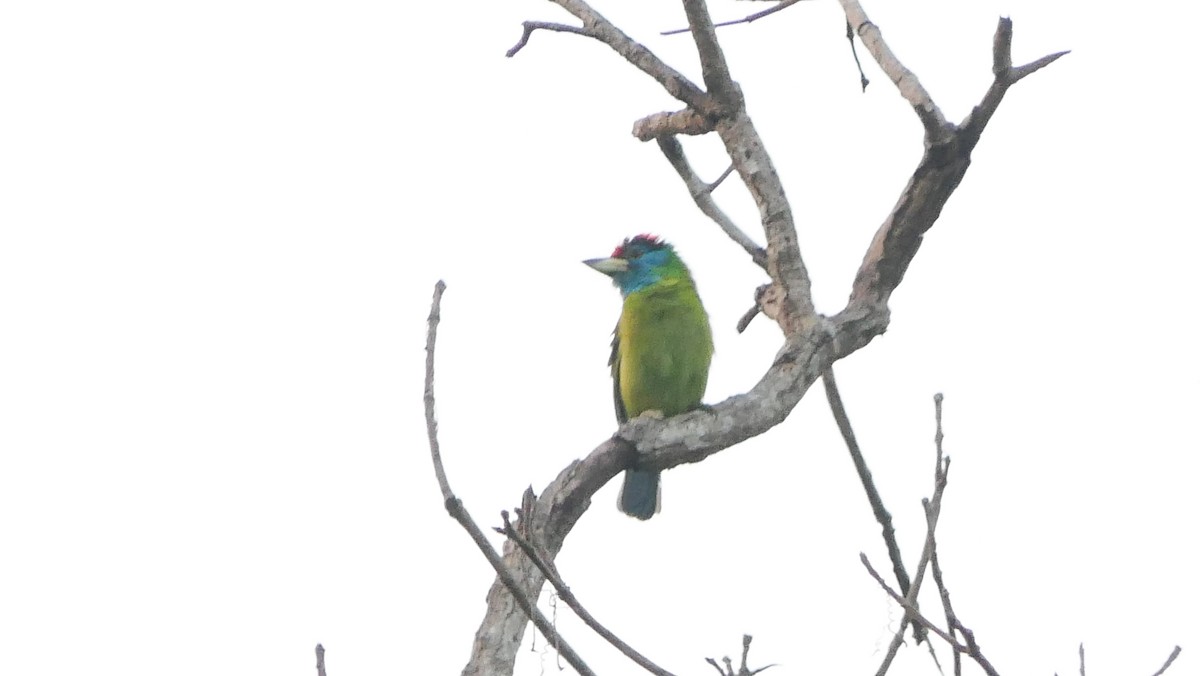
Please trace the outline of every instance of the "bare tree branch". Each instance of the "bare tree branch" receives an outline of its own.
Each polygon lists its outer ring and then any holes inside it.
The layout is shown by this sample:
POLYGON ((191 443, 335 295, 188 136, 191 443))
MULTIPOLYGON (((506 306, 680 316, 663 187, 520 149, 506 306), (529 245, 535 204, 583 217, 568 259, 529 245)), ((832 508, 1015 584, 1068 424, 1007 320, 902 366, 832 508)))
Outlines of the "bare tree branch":
POLYGON ((766 251, 759 246, 734 223, 716 204, 711 194, 711 186, 700 179, 686 159, 682 146, 674 136, 662 136, 657 139, 658 145, 671 165, 680 176, 699 209, 712 220, 736 243, 743 248, 760 267, 766 268, 766 251))
POLYGON ((584 29, 579 27, 563 24, 551 22, 533 21, 525 21, 523 24, 523 32, 521 37, 517 43, 506 52, 506 57, 511 58, 515 56, 518 52, 526 46, 533 32, 538 29, 556 32, 564 32, 582 35, 589 37, 596 37, 584 29))
MULTIPOLYGON (((570 464, 547 486, 521 521, 527 520, 530 539, 548 561, 555 558, 566 537, 590 504, 591 496, 616 475, 633 464, 635 457, 646 469, 663 469, 697 461, 770 429, 783 420, 832 360, 832 342, 829 333, 810 338, 789 339, 766 374, 750 391, 706 408, 659 421, 642 415, 624 424, 613 437, 601 444, 583 459, 570 464)), ((475 647, 464 674, 509 674, 526 622, 513 606, 502 581, 497 580, 488 596, 488 608, 476 636, 475 647)), ((505 563, 529 595, 536 592, 545 580, 538 570, 515 546, 505 545, 505 563)))
POLYGON ((529 541, 520 534, 510 521, 506 510, 501 516, 505 527, 495 529, 514 541, 523 552, 530 559, 556 591, 558 595, 586 625, 637 664, 656 676, 674 676, 672 673, 658 666, 626 643, 594 618, 578 600, 558 573, 555 565, 541 556, 529 541))
POLYGON ((708 90, 722 104, 732 107, 740 107, 741 93, 732 78, 723 51, 718 43, 713 23, 705 0, 683 0, 683 5, 700 60, 703 79, 708 90))
POLYGON ((641 141, 648 141, 678 134, 691 135, 702 135, 713 131, 716 123, 711 119, 703 116, 690 109, 686 109, 679 111, 673 111, 654 113, 638 120, 634 124, 632 134, 641 141))
POLYGON ((712 182, 708 184, 706 190, 710 193, 714 192, 734 171, 735 167, 732 164, 726 168, 719 177, 712 182))
MULTIPOLYGON (((803 0, 783 0, 776 5, 765 10, 754 13, 739 19, 715 23, 714 27, 718 28, 741 24, 747 24, 776 13, 802 1, 803 0)), ((690 31, 690 28, 680 28, 661 32, 660 34, 664 36, 686 33, 690 31)))
MULTIPOLYGON (((887 324, 887 301, 900 282, 920 246, 924 235, 937 219, 950 196, 958 186, 970 165, 970 155, 1008 88, 1021 78, 1052 62, 1067 52, 1050 55, 1018 69, 1011 69, 1011 21, 1001 18, 993 43, 993 72, 998 74, 980 103, 958 127, 947 123, 924 89, 888 48, 877 28, 870 23, 857 0, 841 0, 844 10, 880 66, 897 84, 905 98, 912 104, 925 125, 925 153, 892 210, 876 233, 857 274, 848 306, 835 320, 839 324, 887 324)), ((846 344, 841 349, 856 349, 861 346, 846 344)))
POLYGON ((906 612, 906 619, 917 623, 940 637, 955 649, 967 653, 967 648, 935 624, 923 616, 920 612, 909 600, 892 589, 872 565, 865 553, 860 553, 860 562, 864 565, 871 576, 891 598, 904 608, 906 612))
POLYGON ((325 662, 324 658, 325 650, 321 644, 317 644, 315 649, 317 662, 316 667, 318 676, 326 676, 325 662))
MULTIPOLYGON (((934 396, 936 425, 935 442, 937 457, 934 480, 935 488, 932 498, 923 501, 927 524, 927 532, 925 550, 914 578, 913 587, 908 595, 901 596, 889 587, 871 565, 865 554, 860 554, 860 559, 871 575, 891 597, 907 611, 896 637, 902 636, 905 622, 912 620, 941 637, 958 653, 968 654, 989 676, 998 676, 996 670, 986 658, 975 640, 973 632, 959 621, 949 605, 949 597, 941 580, 940 566, 935 573, 947 615, 951 618, 949 632, 942 630, 922 615, 914 603, 924 572, 926 563, 936 559, 936 544, 935 531, 940 513, 942 497, 947 484, 950 459, 944 455, 942 444, 944 436, 942 430, 942 394, 934 396), (965 640, 961 642, 952 634, 956 630, 962 634, 965 640)), ((895 654, 890 650, 876 676, 883 676, 895 654)), ((898 647, 898 642, 894 639, 892 647, 898 647)), ((956 671, 959 664, 956 660, 956 671)))
MULTIPOLYGON (((933 497, 922 502, 927 522, 926 536, 921 558, 918 563, 912 583, 908 591, 903 597, 907 606, 915 609, 927 566, 936 554, 936 543, 935 534, 942 497, 948 482, 949 459, 943 457, 942 444, 942 396, 939 392, 934 398, 935 408, 935 442, 936 454, 933 497)), ((888 670, 903 642, 904 632, 911 619, 906 614, 892 640, 884 659, 876 672, 876 676, 883 676, 888 670)), ((914 629, 914 634, 919 640, 923 635, 923 629, 914 629)), ((863 553, 860 557, 870 570, 872 570, 863 553)), ((936 654, 930 644, 930 652, 936 662, 936 654)), ((923 627, 919 623, 914 623, 915 627, 923 627)))
MULTIPOLYGON (((942 601, 949 632, 953 636, 959 623, 952 607, 948 590, 945 585, 937 552, 935 548, 930 560, 932 575, 942 601)), ((962 662, 960 653, 954 650, 953 655, 955 676, 961 676, 962 662)), ((931 515, 926 505, 926 519, 928 524, 931 515)))
POLYGON ((755 669, 748 668, 748 656, 750 645, 752 641, 752 636, 746 633, 743 637, 743 645, 741 661, 738 671, 734 672, 732 661, 727 655, 721 659, 725 666, 723 670, 714 658, 705 658, 705 661, 714 667, 721 676, 752 676, 776 665, 771 664, 755 669))
POLYGON ((816 330, 819 322, 814 309, 809 274, 800 254, 793 213, 779 176, 763 143, 744 108, 740 108, 732 118, 724 118, 718 123, 717 131, 740 177, 751 193, 758 208, 767 243, 767 270, 777 290, 764 295, 763 310, 779 324, 786 336, 797 336, 816 330))
POLYGON ((1177 645, 1173 650, 1165 662, 1159 670, 1155 672, 1152 676, 1162 676, 1175 660, 1181 652, 1181 647, 1177 645))
POLYGON ((607 45, 636 67, 654 79, 672 96, 703 115, 713 115, 719 112, 719 107, 714 99, 683 75, 669 66, 647 48, 629 37, 595 10, 583 0, 550 0, 583 22, 579 33, 595 39, 607 45))
MULTIPOLYGON (((430 448, 436 474, 447 511, 468 533, 497 573, 499 579, 528 619, 532 621, 574 669, 582 676, 595 676, 583 660, 558 633, 552 624, 530 600, 531 595, 517 581, 505 563, 493 548, 482 531, 450 488, 441 458, 437 432, 436 403, 434 393, 435 367, 435 354, 441 302, 446 286, 440 279, 435 286, 429 317, 426 347, 427 351, 424 395, 425 415, 430 448)), ((323 667, 323 648, 318 646, 319 665, 323 667)))
POLYGON ((847 20, 881 69, 897 87, 901 95, 914 109, 925 128, 927 137, 938 138, 947 127, 946 119, 916 76, 901 63, 884 40, 880 29, 870 21, 858 0, 840 0, 847 20))
POLYGON ((436 405, 434 389, 435 369, 435 355, 437 331, 440 323, 440 314, 441 300, 446 288, 444 281, 440 280, 435 284, 430 313, 427 319, 426 363, 423 400, 427 434, 436 476, 444 501, 448 504, 453 498, 440 455, 440 445, 438 439, 438 425, 436 417, 436 405))
POLYGON ((869 503, 877 521, 882 526, 882 535, 893 567, 893 571, 902 595, 907 595, 911 585, 909 575, 905 569, 889 511, 885 507, 864 457, 859 447, 834 378, 832 366, 822 377, 827 398, 834 417, 868 498, 869 503))
POLYGON ((863 69, 861 61, 858 55, 854 40, 855 36, 854 30, 849 20, 846 21, 846 37, 849 43, 856 66, 860 75, 860 84, 863 92, 865 92, 870 82, 863 69))
POLYGON ((1009 87, 1029 75, 1052 63, 1070 52, 1062 51, 1042 57, 1028 64, 1015 68, 1011 66, 1012 19, 1002 17, 998 20, 998 24, 993 40, 993 82, 981 101, 964 120, 960 125, 962 142, 968 153, 977 144, 984 129, 997 109, 1009 87))
POLYGON ((764 296, 771 287, 770 285, 762 285, 756 288, 755 295, 755 304, 741 316, 736 325, 736 329, 739 334, 744 332, 755 317, 761 313, 761 303, 764 296))

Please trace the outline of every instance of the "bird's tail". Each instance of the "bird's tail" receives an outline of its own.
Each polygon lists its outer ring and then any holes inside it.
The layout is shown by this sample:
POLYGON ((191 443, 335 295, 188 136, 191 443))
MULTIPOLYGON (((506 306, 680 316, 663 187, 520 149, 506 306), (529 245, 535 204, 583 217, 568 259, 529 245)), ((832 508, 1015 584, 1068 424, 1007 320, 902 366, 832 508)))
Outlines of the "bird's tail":
POLYGON ((626 514, 642 520, 649 519, 661 510, 660 471, 630 470, 625 471, 624 482, 618 500, 619 509, 626 514))

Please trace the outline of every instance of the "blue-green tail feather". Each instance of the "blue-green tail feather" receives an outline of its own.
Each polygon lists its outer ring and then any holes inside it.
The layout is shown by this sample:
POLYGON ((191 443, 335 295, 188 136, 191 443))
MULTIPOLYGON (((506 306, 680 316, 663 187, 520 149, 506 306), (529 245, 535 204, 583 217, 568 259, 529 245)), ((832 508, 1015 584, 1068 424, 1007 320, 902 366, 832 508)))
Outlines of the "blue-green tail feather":
POLYGON ((624 481, 618 502, 620 509, 626 514, 642 520, 649 520, 660 508, 659 482, 660 478, 660 471, 630 470, 625 472, 624 481))

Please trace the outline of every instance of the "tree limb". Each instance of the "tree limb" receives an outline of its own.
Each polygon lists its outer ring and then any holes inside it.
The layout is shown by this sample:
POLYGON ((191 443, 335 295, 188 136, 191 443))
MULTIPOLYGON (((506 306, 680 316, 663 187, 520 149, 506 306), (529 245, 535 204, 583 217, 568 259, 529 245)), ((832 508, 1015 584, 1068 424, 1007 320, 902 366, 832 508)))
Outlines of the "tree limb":
MULTIPOLYGON (((527 618, 532 621, 563 657, 581 676, 596 676, 583 660, 558 633, 551 622, 545 617, 531 600, 537 593, 531 594, 519 583, 506 564, 495 551, 482 531, 450 488, 441 458, 437 432, 436 403, 434 394, 435 354, 438 326, 440 322, 440 305, 446 286, 440 279, 435 286, 428 322, 426 349, 427 354, 425 375, 424 404, 428 438, 435 472, 447 511, 468 533, 497 573, 498 579, 515 600, 527 618)), ((318 646, 318 669, 323 669, 323 648, 318 646)))
POLYGON ((946 119, 916 76, 901 63, 884 40, 880 29, 870 21, 858 0, 840 0, 844 12, 848 21, 878 65, 897 87, 901 95, 913 108, 925 128, 927 137, 938 138, 947 127, 946 119))
POLYGON ((870 506, 877 521, 882 529, 882 534, 899 588, 902 595, 908 595, 911 584, 909 576, 904 566, 899 546, 896 540, 891 515, 884 505, 867 464, 856 439, 837 386, 832 367, 822 377, 826 396, 839 430, 849 451, 857 473, 867 495, 870 506))
MULTIPOLYGON (((886 322, 887 304, 891 294, 899 284, 921 244, 924 235, 938 218, 944 206, 961 181, 971 162, 970 155, 1008 88, 1022 78, 1059 58, 1067 52, 1053 54, 1016 69, 1011 68, 1011 20, 1000 19, 993 45, 993 72, 998 75, 979 105, 957 126, 947 123, 926 91, 888 48, 877 28, 870 23, 857 0, 841 0, 849 21, 856 26, 866 45, 881 67, 893 80, 925 124, 925 148, 922 158, 891 212, 877 231, 856 276, 848 306, 837 319, 839 323, 886 322)), ((850 343, 845 349, 861 348, 850 343)))
POLYGON ((680 176, 697 206, 701 211, 712 220, 761 267, 766 268, 766 251, 759 246, 734 223, 716 204, 711 194, 713 187, 704 182, 695 172, 687 160, 680 142, 673 136, 660 136, 657 140, 659 147, 668 161, 680 176))
POLYGON ((732 107, 740 107, 741 93, 732 78, 723 52, 717 40, 715 29, 705 0, 683 0, 683 5, 700 60, 703 79, 708 90, 720 103, 732 107))
POLYGON ((506 52, 506 57, 511 58, 515 56, 518 52, 526 46, 533 32, 540 29, 555 32, 564 32, 582 35, 589 37, 596 37, 582 28, 569 25, 551 22, 533 21, 525 21, 523 24, 523 32, 521 37, 517 43, 506 52))
POLYGON ((654 79, 672 96, 703 115, 717 115, 719 106, 714 99, 686 77, 668 65, 648 49, 628 36, 595 10, 583 0, 550 0, 570 13, 583 23, 578 33, 602 42, 618 53, 627 61, 654 79))
POLYGON ((621 639, 599 622, 578 600, 559 574, 553 562, 545 560, 531 543, 514 528, 506 511, 501 512, 504 528, 495 529, 511 539, 534 564, 555 590, 558 595, 585 624, 631 660, 656 676, 675 676, 671 672, 667 671, 651 661, 621 639))
MULTIPOLYGON (((582 0, 551 0, 582 21, 580 33, 604 43, 653 79, 690 110, 714 124, 737 173, 755 201, 766 238, 766 268, 772 283, 756 294, 756 309, 775 320, 784 332, 784 344, 771 367, 751 390, 708 408, 661 421, 644 418, 631 420, 584 458, 566 467, 521 516, 520 526, 548 561, 552 561, 595 492, 617 474, 635 463, 648 469, 664 469, 704 458, 767 430, 784 420, 815 380, 839 359, 861 348, 886 330, 889 320, 888 301, 919 247, 924 233, 931 227, 968 168, 973 147, 1007 87, 1058 57, 1053 55, 1018 68, 998 69, 1004 73, 961 128, 948 127, 917 80, 897 61, 855 0, 841 0, 847 16, 871 53, 892 78, 921 115, 926 129, 925 153, 893 209, 878 230, 859 269, 846 307, 831 319, 818 316, 813 307, 810 280, 799 249, 794 216, 777 172, 748 114, 716 40, 715 27, 702 0, 683 0, 700 57, 707 93, 610 23, 582 0)), ((527 622, 503 579, 497 579, 488 596, 488 608, 476 636, 472 656, 463 674, 509 675, 527 622)), ((535 597, 545 577, 511 542, 504 544, 504 564, 524 595, 535 597)), ((915 576, 914 589, 924 572, 922 565, 915 576)))

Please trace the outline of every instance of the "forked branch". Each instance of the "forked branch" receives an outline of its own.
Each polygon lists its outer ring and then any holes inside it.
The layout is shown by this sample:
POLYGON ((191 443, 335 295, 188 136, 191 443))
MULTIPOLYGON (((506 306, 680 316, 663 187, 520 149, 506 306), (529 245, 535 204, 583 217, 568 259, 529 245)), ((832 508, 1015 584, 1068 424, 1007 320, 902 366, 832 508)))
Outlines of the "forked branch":
MULTIPOLYGON (((848 305, 835 319, 839 324, 873 324, 886 319, 888 299, 898 286, 921 244, 924 235, 932 226, 969 167, 973 150, 1008 88, 1017 81, 1056 60, 1068 52, 1055 53, 1018 68, 1011 68, 1012 23, 1008 18, 1000 18, 993 44, 993 82, 981 101, 959 126, 948 123, 928 93, 887 47, 878 28, 871 23, 857 0, 840 0, 847 17, 880 67, 897 86, 901 94, 913 107, 925 127, 925 152, 891 212, 877 231, 856 276, 848 305)), ((840 349, 852 351, 862 345, 843 344, 840 349)))
MULTIPOLYGON (((768 430, 783 421, 819 376, 840 358, 864 346, 888 327, 888 300, 901 281, 920 244, 969 167, 971 151, 1009 86, 1062 55, 1053 55, 1014 69, 1006 60, 1012 27, 998 37, 996 79, 983 100, 961 126, 950 125, 914 75, 901 64, 855 0, 841 0, 848 20, 876 60, 917 112, 925 128, 925 153, 893 209, 878 230, 859 269, 846 308, 830 319, 815 314, 810 279, 799 248, 794 214, 769 154, 746 110, 741 91, 732 78, 704 0, 682 0, 699 56, 705 91, 613 25, 583 0, 550 0, 580 20, 580 26, 528 22, 514 54, 536 29, 576 33, 603 43, 654 80, 685 106, 683 111, 643 119, 638 137, 657 140, 701 210, 721 224, 721 213, 686 161, 674 135, 712 130, 719 135, 734 169, 756 203, 765 241, 765 265, 771 283, 756 292, 756 308, 779 323, 785 340, 772 365, 751 390, 706 409, 663 420, 633 419, 584 458, 566 467, 521 516, 521 527, 547 561, 552 561, 597 489, 635 462, 646 469, 664 469, 702 459, 768 430)), ((509 675, 526 625, 521 597, 535 598, 546 578, 517 548, 506 543, 504 561, 512 580, 501 575, 488 597, 488 610, 478 632, 472 658, 463 674, 509 675), (514 580, 522 594, 509 594, 514 580)), ((751 239, 724 219, 723 230, 758 262, 751 239)), ((925 565, 916 572, 910 593, 918 587, 925 565)))
MULTIPOLYGON (((761 267, 766 268, 766 251, 758 245, 727 216, 716 203, 712 196, 713 185, 704 182, 695 172, 687 160, 680 142, 672 135, 658 137, 658 144, 665 157, 680 176, 699 209, 711 219, 761 267)), ((719 183, 721 179, 713 183, 719 183)))

